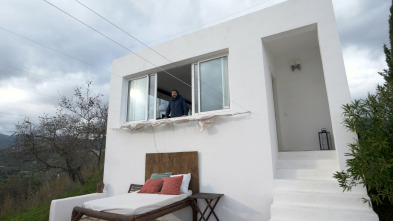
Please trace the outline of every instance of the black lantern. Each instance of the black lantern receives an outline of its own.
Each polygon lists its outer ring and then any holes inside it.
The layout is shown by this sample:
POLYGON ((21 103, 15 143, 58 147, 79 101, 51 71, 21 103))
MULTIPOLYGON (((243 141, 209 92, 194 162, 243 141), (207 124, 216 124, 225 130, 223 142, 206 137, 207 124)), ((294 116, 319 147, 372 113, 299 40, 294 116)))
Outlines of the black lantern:
POLYGON ((330 132, 327 131, 326 128, 322 128, 321 132, 318 132, 320 148, 320 150, 330 150, 332 149, 332 145, 330 132))

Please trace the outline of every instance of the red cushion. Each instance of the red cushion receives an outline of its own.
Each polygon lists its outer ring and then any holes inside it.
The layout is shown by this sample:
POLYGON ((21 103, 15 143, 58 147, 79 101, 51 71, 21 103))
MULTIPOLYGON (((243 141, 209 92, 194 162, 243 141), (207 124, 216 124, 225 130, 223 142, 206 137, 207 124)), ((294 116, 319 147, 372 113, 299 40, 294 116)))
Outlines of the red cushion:
POLYGON ((163 183, 164 181, 160 179, 148 179, 141 189, 138 193, 158 193, 163 185, 163 183))
POLYGON ((163 185, 162 190, 158 193, 161 194, 176 195, 180 195, 180 187, 182 183, 183 177, 184 176, 178 176, 174 177, 163 177, 163 185))

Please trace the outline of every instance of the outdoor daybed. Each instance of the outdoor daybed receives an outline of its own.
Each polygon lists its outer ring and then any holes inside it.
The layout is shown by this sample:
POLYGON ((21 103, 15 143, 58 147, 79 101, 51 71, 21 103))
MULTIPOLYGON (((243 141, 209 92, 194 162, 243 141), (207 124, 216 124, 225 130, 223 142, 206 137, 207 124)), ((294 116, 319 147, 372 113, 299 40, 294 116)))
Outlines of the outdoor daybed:
MULTIPOLYGON (((130 221, 145 221, 152 220, 184 208, 190 206, 193 212, 193 220, 197 220, 197 216, 196 209, 192 200, 188 196, 192 193, 177 195, 173 195, 147 194, 132 192, 138 190, 143 186, 132 184, 128 194, 117 196, 87 202, 83 205, 90 208, 78 207, 74 207, 72 214, 72 221, 78 221, 84 216, 92 217, 107 220, 130 221), (145 202, 152 200, 159 203, 150 205, 145 202), (139 203, 134 199, 140 200, 140 207, 131 206, 139 203), (108 205, 113 205, 110 209, 108 205)), ((146 159, 145 180, 148 180, 153 173, 162 173, 170 171, 174 174, 186 174, 191 173, 191 179, 189 187, 193 194, 199 193, 199 180, 198 157, 198 152, 179 152, 177 153, 151 153, 146 154, 146 159)))

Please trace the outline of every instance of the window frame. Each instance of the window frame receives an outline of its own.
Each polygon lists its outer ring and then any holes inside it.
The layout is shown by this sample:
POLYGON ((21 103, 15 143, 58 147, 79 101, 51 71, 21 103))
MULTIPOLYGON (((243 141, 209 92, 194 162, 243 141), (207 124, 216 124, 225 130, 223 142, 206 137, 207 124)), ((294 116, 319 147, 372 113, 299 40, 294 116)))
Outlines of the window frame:
POLYGON ((214 57, 210 57, 205 59, 198 60, 198 61, 191 64, 192 68, 192 78, 191 76, 192 82, 192 115, 204 115, 214 113, 218 113, 231 111, 231 107, 230 90, 230 86, 229 81, 230 83, 229 76, 229 55, 227 54, 222 54, 224 55, 219 55, 214 57), (229 107, 217 110, 205 111, 201 112, 201 105, 200 100, 201 96, 200 89, 201 91, 200 82, 200 63, 206 62, 212 60, 218 59, 224 57, 228 58, 227 59, 227 78, 229 103, 229 107), (195 84, 194 79, 195 81, 195 70, 194 65, 197 65, 198 75, 197 81, 198 87, 198 112, 195 112, 195 84))
POLYGON ((157 88, 157 73, 151 73, 153 74, 148 74, 140 76, 133 78, 127 79, 127 90, 126 109, 125 123, 131 122, 134 122, 150 120, 155 120, 156 112, 156 106, 157 88), (129 112, 130 92, 130 82, 135 80, 144 79, 142 78, 147 78, 146 83, 146 95, 148 95, 144 98, 146 99, 146 104, 144 108, 145 110, 145 115, 143 120, 129 120, 128 118, 129 112), (154 119, 149 119, 149 103, 150 83, 150 76, 154 76, 155 81, 154 82, 154 98, 153 113, 154 119))
MULTIPOLYGON (((196 60, 195 62, 191 62, 191 95, 192 99, 191 115, 201 115, 201 116, 214 113, 218 113, 227 112, 231 111, 230 87, 229 64, 229 54, 222 54, 213 57, 209 57, 204 59, 196 60), (217 110, 205 111, 201 112, 201 105, 200 101, 201 97, 200 88, 201 84, 200 77, 200 64, 208 61, 226 57, 227 61, 227 77, 226 75, 227 80, 228 102, 229 107, 217 110), (196 105, 195 100, 196 93, 195 90, 195 85, 197 82, 198 89, 198 112, 195 112, 196 105), (195 64, 198 69, 198 76, 196 83, 195 80, 195 64)), ((143 121, 156 121, 157 116, 157 91, 158 81, 157 72, 153 73, 140 75, 136 77, 126 79, 127 90, 126 107, 125 119, 125 123, 143 121), (143 120, 134 120, 128 121, 129 107, 129 100, 130 90, 129 86, 131 81, 141 79, 143 78, 147 78, 146 92, 147 96, 146 98, 147 102, 145 108, 145 116, 143 120), (149 120, 149 94, 151 85, 150 84, 150 76, 154 76, 154 97, 153 114, 154 118, 149 120)), ((225 100, 224 96, 221 97, 225 100)))
POLYGON ((147 116, 144 118, 147 120, 156 120, 156 114, 157 108, 156 110, 157 101, 156 103, 157 97, 157 73, 152 73, 154 74, 150 74, 146 75, 148 76, 148 103, 146 113, 147 116), (150 81, 150 77, 153 76, 154 76, 154 99, 153 104, 154 102, 153 109, 153 119, 149 119, 149 99, 150 81))

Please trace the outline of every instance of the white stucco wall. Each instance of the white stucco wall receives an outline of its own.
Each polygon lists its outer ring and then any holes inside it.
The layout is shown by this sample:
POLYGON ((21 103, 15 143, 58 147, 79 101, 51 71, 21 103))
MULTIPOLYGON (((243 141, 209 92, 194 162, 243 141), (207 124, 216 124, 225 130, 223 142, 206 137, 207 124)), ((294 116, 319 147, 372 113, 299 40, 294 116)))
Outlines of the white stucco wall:
POLYGON ((271 146, 272 170, 276 172, 276 167, 279 149, 279 140, 280 138, 278 132, 280 130, 279 125, 277 125, 278 118, 276 115, 276 111, 278 110, 275 105, 275 100, 277 100, 276 94, 277 94, 275 86, 276 76, 276 70, 274 62, 274 58, 272 57, 271 53, 267 47, 262 42, 264 65, 264 70, 266 82, 267 105, 268 109, 267 109, 269 121, 269 125, 270 129, 269 128, 271 146))
POLYGON ((50 207, 49 221, 67 221, 71 220, 73 208, 76 206, 82 206, 82 204, 88 201, 93 200, 99 199, 107 197, 107 193, 95 193, 91 194, 88 194, 79 196, 60 199, 52 200, 50 207))
MULTIPOLYGON (((332 122, 332 128, 337 155, 340 165, 340 169, 346 169, 345 161, 349 158, 343 154, 350 152, 349 151, 348 144, 352 143, 356 137, 355 133, 351 133, 343 126, 342 105, 351 102, 350 92, 349 90, 347 78, 345 71, 344 61, 342 56, 342 52, 337 29, 337 26, 335 22, 328 22, 335 19, 335 18, 333 13, 323 13, 324 17, 323 22, 317 24, 323 24, 323 26, 318 25, 318 36, 321 55, 325 81, 325 86, 326 86, 329 105, 330 114, 332 122)), ((327 8, 333 8, 332 3, 329 1, 325 2, 327 8)))
MULTIPOLYGON (((277 153, 277 135, 274 131, 276 127, 274 118, 273 90, 269 73, 265 63, 270 62, 263 56, 262 38, 312 24, 318 24, 318 36, 321 47, 321 56, 333 131, 337 150, 341 154, 347 141, 351 139, 342 127, 339 106, 350 99, 332 6, 330 0, 290 0, 273 7, 209 28, 157 45, 154 49, 167 57, 170 62, 148 50, 142 51, 140 55, 153 62, 155 66, 133 55, 125 56, 114 61, 111 82, 108 125, 107 147, 105 162, 104 182, 109 196, 127 192, 130 183, 144 183, 145 154, 155 152, 199 151, 199 160, 200 192, 225 193, 216 210, 220 220, 269 220, 273 191, 273 167, 277 153), (250 115, 221 119, 206 131, 200 132, 194 123, 160 127, 141 131, 123 131, 115 130, 123 124, 126 108, 126 87, 128 78, 156 72, 158 67, 167 68, 196 61, 201 58, 207 58, 217 54, 228 54, 228 63, 231 106, 231 111, 251 111, 250 115), (343 133, 337 136, 336 132, 343 133)), ((304 65, 313 63, 312 52, 305 54, 304 65)), ((190 212, 176 213, 183 221, 190 212)))

